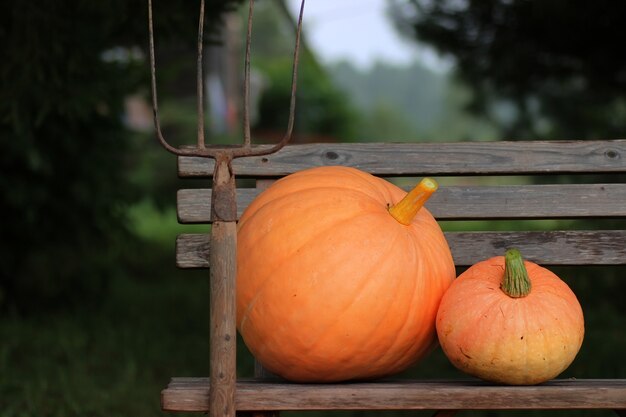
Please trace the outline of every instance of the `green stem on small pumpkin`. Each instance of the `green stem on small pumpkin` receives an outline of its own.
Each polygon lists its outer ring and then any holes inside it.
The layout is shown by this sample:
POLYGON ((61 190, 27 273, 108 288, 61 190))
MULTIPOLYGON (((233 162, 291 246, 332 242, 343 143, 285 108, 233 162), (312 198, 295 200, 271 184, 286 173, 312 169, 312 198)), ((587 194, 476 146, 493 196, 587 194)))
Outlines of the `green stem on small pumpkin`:
POLYGON ((425 203, 437 189, 438 185, 436 181, 430 178, 425 178, 420 181, 420 183, 412 190, 398 203, 389 209, 389 213, 400 223, 406 225, 410 225, 417 212, 423 207, 425 203))
POLYGON ((501 286, 502 291, 512 298, 519 298, 527 296, 531 290, 531 282, 521 254, 518 249, 508 249, 505 254, 505 267, 504 274, 501 286))

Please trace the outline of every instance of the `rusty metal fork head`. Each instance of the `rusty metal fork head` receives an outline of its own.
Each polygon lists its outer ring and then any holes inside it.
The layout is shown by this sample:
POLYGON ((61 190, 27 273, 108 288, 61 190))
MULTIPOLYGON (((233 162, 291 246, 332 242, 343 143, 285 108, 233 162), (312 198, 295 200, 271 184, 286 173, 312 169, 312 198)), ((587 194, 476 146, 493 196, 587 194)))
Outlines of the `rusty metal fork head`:
POLYGON ((234 176, 231 164, 234 158, 265 155, 277 152, 289 142, 294 127, 297 78, 302 21, 305 0, 302 0, 298 20, 293 60, 290 106, 288 124, 286 132, 282 139, 274 145, 265 145, 253 146, 251 142, 250 125, 250 100, 249 96, 252 19, 253 14, 254 0, 250 0, 246 40, 246 47, 244 68, 243 105, 243 144, 238 146, 226 145, 206 145, 204 131, 203 73, 202 69, 203 47, 204 9, 205 0, 200 0, 200 12, 197 47, 197 106, 198 118, 197 141, 195 146, 178 148, 169 144, 163 136, 160 125, 158 107, 156 79, 152 4, 152 0, 148 0, 150 65, 151 71, 151 85, 154 121, 157 138, 163 147, 170 152, 179 156, 191 156, 211 158, 216 161, 213 179, 212 221, 236 221, 235 189, 234 176))
POLYGON ((287 130, 281 141, 272 146, 252 146, 250 136, 250 106, 249 101, 251 41, 252 23, 254 0, 250 0, 247 30, 244 73, 243 100, 243 121, 244 143, 239 146, 206 145, 204 134, 203 76, 202 69, 203 34, 204 20, 204 7, 205 1, 201 0, 197 48, 198 53, 197 62, 197 95, 198 129, 197 143, 195 147, 176 148, 168 143, 163 136, 160 125, 157 96, 153 27, 152 0, 148 0, 149 8, 149 23, 151 84, 154 120, 157 138, 166 150, 180 156, 191 156, 206 157, 216 159, 223 154, 233 158, 271 154, 278 151, 290 140, 294 125, 297 78, 302 20, 305 0, 302 0, 299 13, 295 44, 293 62, 291 93, 289 116, 287 130))

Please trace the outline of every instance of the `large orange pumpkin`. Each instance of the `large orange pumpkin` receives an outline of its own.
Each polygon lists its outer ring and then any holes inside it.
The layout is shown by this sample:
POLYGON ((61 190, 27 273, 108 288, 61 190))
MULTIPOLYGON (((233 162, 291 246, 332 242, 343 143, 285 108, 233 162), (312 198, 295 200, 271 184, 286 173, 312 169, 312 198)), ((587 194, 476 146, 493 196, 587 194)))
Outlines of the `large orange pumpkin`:
POLYGON ((437 318, 437 331, 443 351, 453 364, 462 371, 488 381, 517 385, 529 385, 541 383, 557 376, 569 366, 580 349, 584 334, 584 322, 582 309, 575 295, 563 281, 549 270, 531 262, 523 260, 518 250, 508 250, 505 256, 495 257, 475 264, 462 274, 454 282, 442 299, 437 318))
POLYGON ((440 299, 455 277, 455 271, 450 251, 441 229, 426 208, 420 208, 436 187, 434 181, 425 180, 409 194, 389 182, 353 168, 343 167, 321 167, 298 172, 279 180, 257 197, 242 215, 238 226, 237 327, 250 351, 270 371, 292 381, 324 382, 374 378, 402 371, 430 351, 436 342, 435 319, 440 299))

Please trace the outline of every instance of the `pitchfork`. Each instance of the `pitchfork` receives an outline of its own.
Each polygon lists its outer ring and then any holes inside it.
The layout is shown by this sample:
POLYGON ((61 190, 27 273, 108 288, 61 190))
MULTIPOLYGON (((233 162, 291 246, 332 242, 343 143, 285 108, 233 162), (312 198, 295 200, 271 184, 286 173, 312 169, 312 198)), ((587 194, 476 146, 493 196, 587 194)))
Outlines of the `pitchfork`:
POLYGON ((289 116, 286 134, 276 145, 251 145, 249 89, 250 83, 250 49, 254 0, 250 0, 246 41, 243 94, 243 145, 205 145, 202 59, 204 16, 204 0, 200 1, 200 11, 197 52, 197 110, 198 114, 196 147, 177 148, 170 145, 163 137, 160 126, 157 101, 152 7, 152 0, 148 0, 150 51, 151 85, 155 129, 157 138, 164 148, 175 155, 211 158, 215 160, 212 188, 211 213, 212 226, 211 230, 209 264, 210 268, 210 397, 210 417, 235 416, 234 401, 236 370, 235 280, 236 276, 236 225, 237 215, 235 193, 235 175, 232 168, 232 161, 236 158, 265 155, 277 152, 289 142, 292 134, 294 122, 298 62, 302 21, 305 0, 301 2, 297 28, 294 52, 289 116))

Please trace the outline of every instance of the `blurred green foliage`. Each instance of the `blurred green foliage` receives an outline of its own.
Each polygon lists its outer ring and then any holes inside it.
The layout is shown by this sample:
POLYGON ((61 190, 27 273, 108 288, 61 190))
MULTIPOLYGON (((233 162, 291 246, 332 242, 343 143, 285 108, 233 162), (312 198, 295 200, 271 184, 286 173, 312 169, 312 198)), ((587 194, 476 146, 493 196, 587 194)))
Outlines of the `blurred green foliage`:
MULTIPOLYGON (((39 2, 4 1, 0 3, 0 43, 4 52, 0 68, 0 135, 2 139, 0 191, 4 220, 2 224, 2 249, 0 253, 0 309, 24 312, 90 301, 97 304, 110 276, 121 273, 120 255, 132 241, 125 209, 140 197, 142 189, 130 179, 140 149, 134 146, 133 136, 122 124, 124 96, 144 89, 148 86, 144 47, 147 42, 147 8, 144 2, 111 1, 101 2, 60 0, 39 2)), ((193 45, 196 37, 197 4, 180 0, 155 5, 155 23, 159 41, 174 40, 193 45)), ((208 1, 207 6, 208 28, 214 28, 222 13, 239 2, 233 1, 208 1)), ((207 29, 207 41, 215 32, 207 29)))
MULTIPOLYGON (((316 66, 308 64, 306 57, 300 67, 298 77, 297 110, 295 125, 296 133, 294 142, 298 141, 301 136, 313 136, 315 141, 346 141, 354 138, 357 115, 347 97, 334 85, 329 77, 316 66)), ((257 68, 267 77, 268 85, 261 98, 259 105, 259 121, 255 126, 255 130, 276 132, 279 138, 286 129, 289 112, 289 103, 291 88, 291 59, 275 59, 262 62, 256 62, 257 68)))
POLYGON ((439 0, 390 0, 392 14, 400 28, 411 38, 429 45, 455 61, 456 72, 475 92, 471 107, 474 112, 490 116, 502 127, 504 137, 516 139, 585 139, 603 137, 621 138, 626 127, 626 100, 620 92, 626 89, 626 56, 622 51, 623 17, 626 13, 626 3, 604 0, 590 3, 583 0, 569 2, 561 1, 496 0, 474 1, 439 0), (514 110, 513 117, 502 118, 498 112, 504 103, 514 110))
POLYGON ((173 247, 147 243, 141 246, 141 255, 127 264, 127 271, 134 278, 116 276, 111 278, 108 291, 97 309, 86 312, 84 308, 73 314, 67 311, 51 312, 23 317, 6 317, 0 321, 0 333, 3 337, 0 347, 0 417, 43 416, 59 417, 80 416, 161 416, 159 394, 171 375, 195 375, 208 373, 208 340, 207 336, 208 307, 204 297, 189 294, 208 294, 208 282, 205 271, 176 271, 173 247))
POLYGON ((497 125, 482 115, 469 114, 466 109, 467 104, 471 102, 473 93, 469 87, 457 81, 447 73, 429 68, 418 60, 410 64, 401 66, 379 62, 366 69, 360 69, 347 62, 341 62, 328 66, 328 71, 335 84, 351 101, 358 111, 357 141, 391 141, 395 142, 434 141, 495 140, 500 133, 497 125))
MULTIPOLYGON (((261 79, 262 91, 258 105, 258 122, 253 126, 256 134, 262 140, 277 141, 286 131, 290 102, 295 28, 293 23, 289 23, 292 18, 277 0, 270 2, 259 2, 255 9, 255 19, 253 29, 252 56, 252 65, 261 79)), ((312 141, 345 141, 354 139, 358 131, 359 116, 353 104, 353 98, 347 95, 334 81, 317 60, 314 53, 308 47, 305 28, 301 47, 296 100, 296 112, 293 142, 312 141)))

